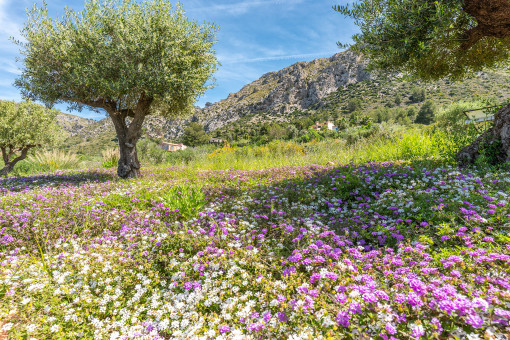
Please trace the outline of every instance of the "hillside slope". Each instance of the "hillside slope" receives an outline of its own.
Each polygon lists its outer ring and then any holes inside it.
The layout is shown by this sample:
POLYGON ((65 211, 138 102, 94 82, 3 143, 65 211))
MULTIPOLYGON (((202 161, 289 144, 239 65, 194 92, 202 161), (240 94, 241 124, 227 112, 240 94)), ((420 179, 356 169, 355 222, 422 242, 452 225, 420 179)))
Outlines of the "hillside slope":
MULTIPOLYGON (((310 62, 299 62, 279 71, 265 74, 257 80, 244 86, 239 92, 231 94, 225 99, 204 108, 196 108, 195 112, 186 119, 178 120, 168 120, 158 117, 148 117, 145 123, 146 136, 163 137, 168 140, 177 140, 183 131, 183 126, 191 121, 198 121, 203 125, 206 131, 225 130, 237 124, 256 124, 266 121, 287 121, 297 113, 301 116, 312 116, 325 112, 335 117, 346 113, 346 107, 349 99, 358 98, 362 104, 361 110, 367 110, 380 106, 394 106, 398 96, 402 107, 418 106, 408 100, 412 89, 417 86, 426 90, 427 98, 440 105, 459 100, 470 100, 474 98, 493 98, 498 102, 510 97, 509 74, 501 71, 481 73, 474 78, 459 83, 451 83, 447 80, 424 84, 406 81, 398 77, 391 78, 370 74, 365 70, 366 61, 349 51, 336 54, 329 58, 316 59, 310 62)), ((86 126, 68 141, 72 149, 82 149, 92 142, 102 141, 108 144, 115 135, 112 125, 108 118, 86 126)))

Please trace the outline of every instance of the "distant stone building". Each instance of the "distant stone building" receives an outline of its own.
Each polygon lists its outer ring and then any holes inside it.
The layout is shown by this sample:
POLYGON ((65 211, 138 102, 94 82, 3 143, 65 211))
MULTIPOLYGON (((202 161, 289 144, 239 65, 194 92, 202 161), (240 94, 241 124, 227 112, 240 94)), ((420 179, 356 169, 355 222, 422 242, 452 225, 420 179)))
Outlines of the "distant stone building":
POLYGON ((216 144, 224 144, 225 142, 225 140, 217 138, 211 138, 209 141, 209 143, 216 144))
POLYGON ((322 130, 323 127, 327 128, 325 129, 336 131, 337 129, 333 122, 329 121, 322 123, 316 122, 316 124, 312 126, 311 127, 311 128, 319 131, 322 130))
POLYGON ((187 148, 187 146, 183 144, 170 143, 166 142, 162 142, 161 145, 162 149, 166 151, 174 151, 183 150, 187 148))

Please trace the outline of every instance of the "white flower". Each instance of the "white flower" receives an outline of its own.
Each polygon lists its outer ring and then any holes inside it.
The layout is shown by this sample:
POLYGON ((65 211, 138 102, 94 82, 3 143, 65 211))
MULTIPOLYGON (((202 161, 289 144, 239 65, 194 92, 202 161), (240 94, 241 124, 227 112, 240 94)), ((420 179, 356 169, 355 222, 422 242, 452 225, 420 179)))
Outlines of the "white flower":
POLYGON ((3 325, 2 330, 4 331, 8 331, 12 328, 13 324, 14 323, 7 323, 3 325))
POLYGON ((57 325, 53 325, 50 329, 51 332, 56 332, 60 329, 60 325, 56 324, 57 325))
POLYGON ((38 326, 34 324, 30 324, 26 326, 26 328, 27 332, 31 333, 34 332, 37 327, 38 326))
POLYGON ((24 298, 21 302, 21 304, 25 305, 26 304, 30 302, 31 300, 31 298, 27 297, 28 298, 24 298))

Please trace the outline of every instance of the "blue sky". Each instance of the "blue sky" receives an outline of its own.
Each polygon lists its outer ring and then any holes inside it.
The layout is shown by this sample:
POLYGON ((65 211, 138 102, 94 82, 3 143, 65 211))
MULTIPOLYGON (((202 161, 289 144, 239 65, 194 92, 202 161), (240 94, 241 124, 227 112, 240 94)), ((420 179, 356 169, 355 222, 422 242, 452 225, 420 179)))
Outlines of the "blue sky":
MULTIPOLYGON (((216 102, 239 90, 246 84, 257 79, 265 73, 278 70, 299 61, 309 61, 316 58, 328 57, 340 51, 336 44, 337 41, 350 42, 350 38, 356 29, 352 22, 333 10, 332 5, 345 4, 345 0, 183 0, 181 2, 189 17, 201 22, 214 22, 221 27, 217 37, 218 42, 215 46, 218 58, 222 65, 216 73, 216 87, 210 90, 198 100, 197 105, 202 106, 207 102, 216 102)), ((19 54, 18 47, 9 41, 9 37, 19 37, 19 31, 25 21, 26 8, 31 7, 33 3, 41 4, 43 0, 0 0, 0 99, 13 100, 21 100, 19 92, 12 84, 19 73, 19 65, 15 60, 19 54)), ((83 8, 84 0, 49 0, 47 5, 51 16, 61 15, 65 6, 78 10, 83 8)), ((99 119, 105 115, 83 111, 71 113, 90 118, 99 119)), ((59 105, 59 109, 67 111, 66 105, 59 105)))

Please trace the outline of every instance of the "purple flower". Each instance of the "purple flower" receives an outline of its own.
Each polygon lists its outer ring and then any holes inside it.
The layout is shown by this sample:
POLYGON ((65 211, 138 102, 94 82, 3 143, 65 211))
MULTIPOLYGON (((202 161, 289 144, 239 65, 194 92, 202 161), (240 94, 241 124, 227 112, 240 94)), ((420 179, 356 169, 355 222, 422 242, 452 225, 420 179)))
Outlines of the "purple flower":
POLYGON ((466 321, 469 324, 475 328, 479 328, 483 326, 483 320, 480 316, 476 315, 471 315, 471 314, 467 316, 466 321))
POLYGON ((363 294, 363 299, 367 302, 371 303, 375 303, 378 302, 378 299, 375 294, 371 293, 367 293, 363 294))
POLYGON ((352 314, 361 314, 362 312, 362 310, 360 304, 356 302, 352 302, 349 307, 349 312, 352 314))
POLYGON ((422 282, 422 281, 415 279, 411 280, 410 281, 410 287, 419 295, 423 295, 426 293, 427 289, 425 283, 422 282))
POLYGON ((408 294, 407 301, 411 306, 422 306, 423 304, 423 302, 420 297, 416 293, 412 292, 411 292, 408 294))
POLYGON ((389 296, 383 291, 381 290, 377 290, 375 293, 375 294, 379 299, 388 300, 389 300, 389 296))
POLYGON ((219 330, 220 334, 228 333, 230 331, 230 327, 227 325, 224 325, 220 326, 219 330))
POLYGON ((510 319, 510 311, 501 309, 499 308, 495 308, 494 311, 495 315, 506 318, 506 319, 510 319))
POLYGON ((425 335, 425 331, 422 325, 412 325, 411 328, 412 331, 411 336, 417 339, 421 338, 421 336, 425 335))
POLYGON ((348 313, 349 312, 341 311, 337 313, 336 319, 337 323, 342 326, 344 327, 348 327, 350 322, 349 323, 350 317, 348 313))
POLYGON ((337 280, 338 277, 337 274, 336 274, 332 272, 329 272, 325 274, 325 277, 330 279, 334 281, 337 280))
POLYGON ((279 312, 278 311, 277 316, 280 321, 280 322, 285 323, 288 321, 288 318, 285 313, 279 312))
POLYGON ((433 318, 431 321, 431 323, 435 328, 437 331, 437 332, 441 334, 443 329, 441 324, 439 320, 437 318, 433 318))
POLYGON ((310 278, 310 283, 312 283, 312 284, 319 280, 320 280, 321 276, 319 273, 313 273, 310 278))
POLYGON ((337 294, 336 297, 336 302, 344 304, 347 300, 347 298, 345 294, 337 294))
POLYGON ((388 334, 392 335, 396 333, 397 329, 396 328, 393 324, 389 323, 386 323, 385 328, 388 333, 388 334))

